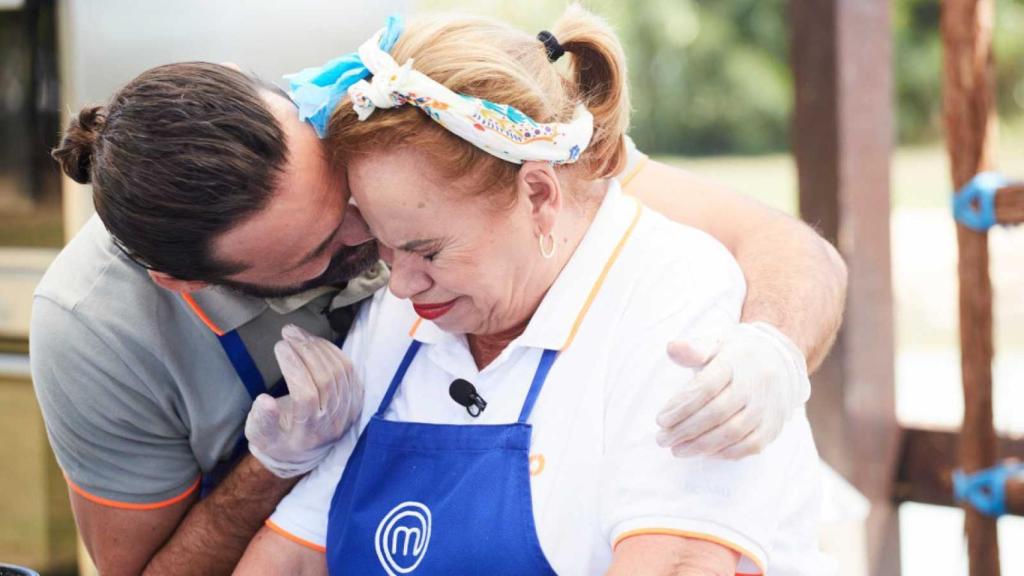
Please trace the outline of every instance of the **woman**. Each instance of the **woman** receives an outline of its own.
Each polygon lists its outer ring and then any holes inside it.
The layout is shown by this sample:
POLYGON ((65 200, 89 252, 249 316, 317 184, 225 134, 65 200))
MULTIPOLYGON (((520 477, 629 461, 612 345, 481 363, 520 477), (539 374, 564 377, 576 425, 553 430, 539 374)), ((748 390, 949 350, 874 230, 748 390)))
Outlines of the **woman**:
POLYGON ((359 56, 374 76, 355 85, 332 116, 328 137, 339 161, 346 163, 351 191, 392 269, 390 288, 361 311, 346 347, 367 388, 362 431, 348 434, 323 464, 293 490, 251 545, 240 567, 241 573, 532 574, 650 573, 655 574, 827 574, 815 548, 818 459, 805 416, 798 414, 762 454, 741 460, 679 459, 656 443, 658 409, 679 390, 669 360, 656 350, 673 338, 709 335, 737 322, 744 293, 743 277, 726 250, 709 237, 644 210, 609 178, 622 167, 629 108, 622 48, 604 23, 575 5, 539 40, 498 23, 476 19, 427 19, 411 24, 388 53, 380 49, 381 32, 360 48, 359 56), (566 53, 572 57, 568 79, 552 64, 566 53), (667 254, 660 246, 686 246, 667 254))

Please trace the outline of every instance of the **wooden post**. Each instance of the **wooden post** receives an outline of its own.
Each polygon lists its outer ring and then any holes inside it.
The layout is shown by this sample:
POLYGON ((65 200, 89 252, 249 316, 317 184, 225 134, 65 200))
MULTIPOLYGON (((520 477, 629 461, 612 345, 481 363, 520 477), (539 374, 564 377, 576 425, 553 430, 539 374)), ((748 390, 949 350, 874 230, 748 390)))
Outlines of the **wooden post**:
POLYGON ((1017 183, 999 190, 995 199, 995 207, 997 222, 1004 225, 1013 224, 1020 224, 1024 223, 1024 183, 1017 183))
MULTIPOLYGON (((941 22, 944 50, 944 118, 954 189, 958 189, 977 173, 994 168, 995 123, 992 39, 994 4, 992 0, 943 0, 941 22)), ((993 465, 996 460, 996 436, 993 424, 991 366, 993 355, 992 292, 989 274, 989 258, 986 232, 977 232, 957 224, 961 357, 965 412, 961 434, 961 466, 968 473, 993 465)), ((996 521, 979 513, 969 506, 965 506, 965 523, 971 576, 996 576, 1000 575, 996 521)))
POLYGON ((791 58, 794 72, 796 101, 793 130, 793 146, 799 177, 801 216, 838 247, 849 267, 848 303, 844 326, 829 358, 815 376, 809 411, 817 443, 824 458, 871 500, 872 507, 867 525, 868 565, 873 575, 899 574, 899 544, 897 511, 892 497, 899 447, 899 430, 895 417, 894 382, 894 347, 890 253, 890 161, 892 145, 892 86, 890 4, 887 0, 790 0, 791 58))

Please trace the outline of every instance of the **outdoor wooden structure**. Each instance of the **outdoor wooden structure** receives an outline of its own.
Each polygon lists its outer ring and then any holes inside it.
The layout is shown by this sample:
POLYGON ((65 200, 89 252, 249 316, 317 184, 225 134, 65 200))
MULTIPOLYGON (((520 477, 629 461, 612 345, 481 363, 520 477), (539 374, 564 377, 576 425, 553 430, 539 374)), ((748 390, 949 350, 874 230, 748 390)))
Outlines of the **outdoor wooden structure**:
POLYGON ((889 217, 890 162, 893 134, 890 8, 887 0, 792 0, 790 7, 792 64, 796 97, 792 147, 797 161, 800 215, 838 247, 849 267, 848 312, 833 351, 814 377, 809 413, 821 455, 871 501, 867 544, 871 574, 897 574, 899 569, 898 521, 892 486, 897 470, 900 434, 895 416, 893 302, 891 282, 889 217))
MULTIPOLYGON (((944 0, 941 24, 944 47, 944 118, 954 186, 958 190, 978 173, 995 168, 996 129, 993 52, 994 0, 944 0)), ((965 473, 975 472, 995 464, 999 455, 993 421, 991 364, 993 359, 992 292, 989 274, 988 231, 976 231, 958 224, 961 358, 965 411, 960 440, 960 462, 965 473)), ((965 525, 971 576, 998 576, 1000 572, 996 521, 965 505, 965 525)), ((996 218, 1004 223, 1019 223, 1024 220, 1024 191, 1018 186, 998 191, 996 218)), ((1010 482, 1008 488, 1016 497, 1024 487, 1021 482, 1010 482)))
MULTIPOLYGON (((992 423, 991 370, 992 355, 992 295, 988 272, 987 234, 958 226, 962 358, 965 407, 963 433, 899 428, 894 413, 894 352, 889 233, 889 184, 892 124, 892 78, 889 3, 884 0, 791 0, 791 52, 796 98, 792 144, 798 167, 801 215, 839 248, 850 267, 846 321, 830 357, 815 376, 810 412, 821 455, 869 498, 873 507, 867 523, 869 571, 878 575, 899 575, 899 540, 896 505, 903 500, 954 506, 951 475, 958 467, 970 472, 993 465, 999 456, 1024 456, 1024 440, 997 438, 992 423)), ((994 9, 992 0, 943 0, 942 11, 946 82, 944 113, 956 190, 980 171, 993 167, 994 105, 991 35, 994 9)), ((968 508, 966 525, 972 576, 999 575, 995 521, 968 508)), ((995 204, 998 223, 1024 223, 1024 184, 1000 189, 995 204)), ((1011 481, 1007 487, 1008 512, 1024 515, 1024 481, 1011 481)))

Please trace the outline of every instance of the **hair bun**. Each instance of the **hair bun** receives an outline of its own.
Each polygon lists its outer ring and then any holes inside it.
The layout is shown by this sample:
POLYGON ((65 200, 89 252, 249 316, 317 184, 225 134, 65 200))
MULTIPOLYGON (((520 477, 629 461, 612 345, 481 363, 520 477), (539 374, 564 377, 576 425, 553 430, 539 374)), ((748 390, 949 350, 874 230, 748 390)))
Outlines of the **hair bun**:
POLYGON ((72 118, 64 134, 60 145, 52 151, 52 157, 59 162, 64 173, 77 182, 87 185, 90 181, 90 173, 95 145, 100 130, 105 123, 106 117, 104 108, 100 106, 84 107, 76 118, 72 118))

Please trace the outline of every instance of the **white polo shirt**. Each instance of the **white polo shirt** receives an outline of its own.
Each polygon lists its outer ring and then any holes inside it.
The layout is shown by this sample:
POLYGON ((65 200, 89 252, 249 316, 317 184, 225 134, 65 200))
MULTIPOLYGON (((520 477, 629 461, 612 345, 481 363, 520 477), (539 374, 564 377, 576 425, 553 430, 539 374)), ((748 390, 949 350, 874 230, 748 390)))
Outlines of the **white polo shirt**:
MULTIPOLYGON (((795 414, 776 441, 761 454, 736 461, 676 457, 656 444, 656 414, 692 375, 670 361, 664 349, 670 339, 704 336, 738 322, 746 287, 740 270, 726 249, 709 236, 642 209, 613 183, 584 239, 524 330, 490 365, 478 371, 463 336, 446 333, 416 316, 410 304, 382 291, 361 312, 346 345, 367 390, 360 430, 375 412, 413 336, 424 343, 385 416, 388 420, 454 424, 495 424, 516 422, 543 349, 560 350, 529 421, 533 428, 530 464, 532 503, 540 543, 552 567, 560 574, 598 574, 609 568, 614 544, 638 534, 674 534, 717 542, 742 554, 738 574, 819 575, 828 573, 817 550, 818 458, 805 415, 795 414), (489 405, 475 420, 449 398, 448 385, 455 377, 471 381, 489 405)), ((267 526, 289 538, 323 551, 330 501, 358 436, 355 430, 342 439, 323 464, 307 477, 280 503, 267 526)))

